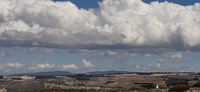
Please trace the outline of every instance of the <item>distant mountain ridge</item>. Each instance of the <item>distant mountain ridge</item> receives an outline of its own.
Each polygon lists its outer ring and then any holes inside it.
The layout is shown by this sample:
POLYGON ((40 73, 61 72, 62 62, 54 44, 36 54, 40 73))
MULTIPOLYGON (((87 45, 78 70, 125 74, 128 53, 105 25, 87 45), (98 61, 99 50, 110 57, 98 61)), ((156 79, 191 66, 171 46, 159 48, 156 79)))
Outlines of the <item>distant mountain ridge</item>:
POLYGON ((96 71, 86 73, 88 74, 92 74, 90 75, 97 74, 120 74, 131 73, 133 72, 125 71, 117 71, 114 70, 110 71, 96 71))
POLYGON ((133 72, 125 71, 117 71, 114 70, 110 71, 96 71, 85 73, 73 73, 65 71, 56 71, 42 72, 28 73, 16 74, 10 75, 13 76, 28 76, 43 75, 69 75, 84 74, 94 75, 97 74, 120 74, 131 73, 133 72))

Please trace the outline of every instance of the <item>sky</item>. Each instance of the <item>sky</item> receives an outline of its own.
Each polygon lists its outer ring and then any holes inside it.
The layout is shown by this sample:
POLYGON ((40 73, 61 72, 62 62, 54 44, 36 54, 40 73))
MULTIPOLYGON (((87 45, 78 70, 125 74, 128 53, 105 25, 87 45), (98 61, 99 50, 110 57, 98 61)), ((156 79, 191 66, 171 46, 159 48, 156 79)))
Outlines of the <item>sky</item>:
POLYGON ((83 73, 93 71, 106 71, 113 70, 137 72, 199 72, 200 58, 200 12, 200 0, 157 0, 82 0, 19 0, 0 0, 0 7, 0 75, 33 72, 56 71, 67 71, 77 73, 83 73))

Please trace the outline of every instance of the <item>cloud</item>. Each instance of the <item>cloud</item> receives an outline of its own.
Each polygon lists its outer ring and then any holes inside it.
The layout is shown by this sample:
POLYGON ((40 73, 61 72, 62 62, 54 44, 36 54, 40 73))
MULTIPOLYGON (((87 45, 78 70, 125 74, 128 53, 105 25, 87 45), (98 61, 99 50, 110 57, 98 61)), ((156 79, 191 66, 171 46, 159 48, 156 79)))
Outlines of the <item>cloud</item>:
POLYGON ((161 64, 159 63, 156 64, 157 68, 161 68, 161 64))
POLYGON ((28 53, 38 53, 49 54, 55 52, 55 49, 45 48, 33 47, 34 48, 29 48, 27 52, 28 53))
POLYGON ((94 67, 93 63, 92 65, 91 62, 87 61, 88 60, 83 59, 83 63, 84 67, 88 68, 93 67, 94 67))
POLYGON ((55 65, 54 64, 50 64, 46 63, 48 64, 34 64, 28 67, 28 70, 35 71, 42 71, 50 69, 50 70, 55 68, 55 65))
POLYGON ((70 65, 63 65, 61 66, 61 70, 65 71, 72 70, 77 70, 79 68, 77 66, 73 64, 68 64, 70 65))
POLYGON ((26 67, 25 64, 17 63, 18 62, 14 63, 9 62, 2 64, 1 62, 0 67, 0 73, 3 74, 11 74, 12 72, 12 74, 16 73, 20 73, 25 70, 26 70, 25 67, 26 67))
POLYGON ((6 53, 5 52, 1 52, 0 55, 0 57, 5 57, 6 55, 6 53))
POLYGON ((157 56, 157 63, 167 63, 165 62, 175 63, 188 62, 188 60, 186 60, 182 57, 188 53, 189 52, 168 52, 166 53, 165 53, 161 55, 157 56))
POLYGON ((29 65, 18 63, 14 63, 8 62, 4 64, 2 62, 0 65, 0 74, 12 74, 23 73, 38 72, 56 71, 65 71, 74 72, 74 71, 79 69, 78 66, 77 66, 74 64, 58 65, 46 63, 47 64, 33 64, 29 65))
POLYGON ((8 61, 7 65, 8 67, 15 68, 21 68, 25 66, 24 64, 16 63, 9 63, 8 61))
POLYGON ((100 7, 97 9, 91 9, 87 10, 83 9, 78 9, 77 6, 70 2, 54 2, 50 0, 19 0, 1 0, 0 15, 0 46, 5 47, 30 47, 57 48, 61 48, 68 49, 72 52, 80 50, 84 50, 86 51, 91 50, 100 53, 103 51, 112 51, 107 53, 107 55, 114 55, 121 52, 130 54, 135 53, 148 54, 146 53, 160 54, 165 52, 174 51, 200 51, 200 17, 199 19, 200 14, 199 10, 200 8, 200 4, 196 3, 195 5, 187 6, 183 6, 171 3, 166 2, 162 3, 156 2, 152 2, 151 4, 147 4, 139 0, 105 0, 99 3, 100 7))
POLYGON ((152 56, 151 54, 145 54, 144 57, 149 58, 153 57, 152 56))
POLYGON ((136 65, 136 69, 140 69, 140 65, 136 65))
POLYGON ((158 63, 154 65, 149 65, 151 64, 147 65, 143 65, 141 66, 139 71, 150 72, 192 72, 190 71, 194 72, 198 72, 199 69, 196 67, 187 66, 181 65, 173 64, 169 66, 170 65, 162 65, 159 63, 158 63))
POLYGON ((46 63, 48 64, 34 64, 30 66, 28 66, 28 69, 32 71, 53 71, 57 70, 62 71, 71 71, 79 69, 78 68, 76 65, 72 64, 64 65, 60 65, 50 64, 46 63))
POLYGON ((179 53, 171 55, 171 58, 176 59, 182 59, 183 56, 182 53, 179 53))

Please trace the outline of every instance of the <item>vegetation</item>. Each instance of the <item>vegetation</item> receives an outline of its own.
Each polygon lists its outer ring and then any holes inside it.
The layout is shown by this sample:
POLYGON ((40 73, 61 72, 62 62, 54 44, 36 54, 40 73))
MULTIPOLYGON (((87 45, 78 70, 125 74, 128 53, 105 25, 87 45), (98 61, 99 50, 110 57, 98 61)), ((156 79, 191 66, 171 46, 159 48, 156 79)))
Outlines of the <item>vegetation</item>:
POLYGON ((200 87, 200 82, 196 82, 198 83, 196 83, 191 87, 200 87))
POLYGON ((156 88, 156 85, 154 84, 145 84, 147 85, 142 85, 143 88, 152 89, 156 88))
POLYGON ((176 85, 170 88, 169 91, 170 92, 183 92, 189 89, 191 87, 189 85, 181 84, 177 85, 176 85))
POLYGON ((183 84, 184 85, 188 85, 188 82, 176 82, 167 86, 173 86, 183 84))

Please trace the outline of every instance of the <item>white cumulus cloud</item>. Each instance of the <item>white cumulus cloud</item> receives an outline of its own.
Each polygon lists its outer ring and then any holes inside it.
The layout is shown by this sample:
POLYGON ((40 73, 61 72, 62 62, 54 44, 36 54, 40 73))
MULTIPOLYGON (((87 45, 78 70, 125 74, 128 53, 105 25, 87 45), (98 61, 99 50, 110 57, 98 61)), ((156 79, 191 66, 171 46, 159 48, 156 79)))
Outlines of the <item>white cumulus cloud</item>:
POLYGON ((200 16, 200 4, 196 3, 195 5, 187 6, 183 6, 176 4, 165 2, 161 3, 157 2, 152 2, 151 4, 147 4, 139 0, 103 0, 103 2, 99 2, 100 6, 98 9, 91 9, 87 10, 83 9, 78 9, 77 6, 70 2, 54 2, 50 0, 0 0, 0 46, 5 47, 33 47, 56 48, 62 48, 69 49, 71 52, 79 50, 92 50, 97 52, 113 50, 109 55, 116 55, 120 52, 127 53, 153 53, 158 54, 169 51, 173 50, 180 51, 200 51, 200 16))
POLYGON ((24 64, 16 63, 12 63, 8 62, 7 65, 8 67, 15 68, 21 68, 25 66, 24 64))
POLYGON ((79 69, 77 68, 79 67, 74 64, 62 65, 48 64, 49 63, 45 64, 34 64, 30 66, 27 66, 29 70, 34 71, 57 71, 55 70, 60 71, 71 71, 79 69))
POLYGON ((6 63, 1 63, 0 66, 0 74, 11 74, 26 73, 41 72, 56 71, 66 71, 73 72, 79 69, 79 67, 74 64, 70 64, 60 65, 45 63, 47 64, 31 64, 31 65, 19 63, 14 63, 8 62, 6 63))
POLYGON ((95 65, 92 64, 90 64, 92 63, 84 59, 83 60, 84 67, 89 68, 89 67, 93 67, 95 65))
POLYGON ((48 64, 34 64, 28 67, 29 70, 34 71, 42 71, 46 69, 49 70, 47 69, 51 69, 55 68, 55 65, 54 64, 50 64, 46 63, 48 64))
POLYGON ((61 70, 65 71, 72 70, 77 70, 79 68, 77 66, 73 64, 68 64, 70 65, 63 65, 61 66, 61 70))

